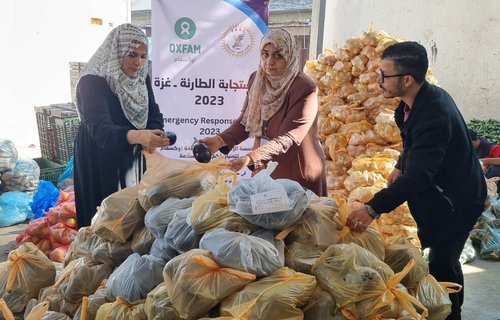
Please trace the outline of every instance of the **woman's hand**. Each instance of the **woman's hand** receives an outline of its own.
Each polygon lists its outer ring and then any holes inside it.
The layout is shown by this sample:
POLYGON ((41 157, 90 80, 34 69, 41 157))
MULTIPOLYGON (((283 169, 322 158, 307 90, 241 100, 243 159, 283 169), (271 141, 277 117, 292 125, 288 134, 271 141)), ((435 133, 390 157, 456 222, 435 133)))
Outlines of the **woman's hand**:
POLYGON ((210 150, 211 154, 215 154, 219 149, 225 145, 224 141, 223 140, 220 136, 212 136, 210 137, 209 137, 199 140, 199 142, 204 143, 210 150))
POLYGON ((164 136, 164 131, 157 129, 152 130, 129 130, 127 133, 127 139, 130 144, 138 144, 142 145, 144 151, 149 153, 153 153, 157 148, 164 147, 170 144, 169 139, 164 136))
POLYGON ((252 159, 248 156, 244 156, 240 157, 231 161, 230 162, 231 169, 236 172, 249 165, 253 163, 252 159))

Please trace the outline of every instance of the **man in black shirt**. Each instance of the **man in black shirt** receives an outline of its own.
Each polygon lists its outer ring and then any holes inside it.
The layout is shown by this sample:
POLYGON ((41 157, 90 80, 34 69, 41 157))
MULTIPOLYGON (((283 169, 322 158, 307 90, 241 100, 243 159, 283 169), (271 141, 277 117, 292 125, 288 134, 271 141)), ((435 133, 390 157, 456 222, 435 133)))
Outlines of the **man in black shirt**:
MULTIPOLYGON (((483 211, 486 197, 486 186, 481 167, 471 143, 464 120, 451 96, 442 88, 432 85, 425 80, 428 64, 427 52, 423 46, 415 42, 402 42, 390 46, 384 51, 380 65, 379 84, 385 98, 398 97, 402 100, 395 112, 395 121, 400 130, 403 143, 403 150, 395 168, 388 178, 388 187, 378 192, 363 208, 353 211, 347 221, 350 228, 356 231, 363 232, 375 217, 390 212, 406 201, 417 224, 419 238, 423 248, 429 248, 429 271, 439 281, 448 281, 463 285, 463 276, 459 259, 466 240, 477 219, 483 211)), ((463 300, 463 290, 457 294, 450 294, 452 305, 452 312, 447 319, 461 319, 460 311, 463 300)))

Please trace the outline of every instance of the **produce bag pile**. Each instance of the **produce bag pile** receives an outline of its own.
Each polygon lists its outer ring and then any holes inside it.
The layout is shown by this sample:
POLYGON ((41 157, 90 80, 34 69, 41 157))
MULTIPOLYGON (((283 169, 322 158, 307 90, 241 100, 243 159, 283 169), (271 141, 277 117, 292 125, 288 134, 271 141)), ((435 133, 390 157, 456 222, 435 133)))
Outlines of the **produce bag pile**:
MULTIPOLYGON (((375 193, 387 186, 387 178, 394 167, 402 147, 402 142, 394 118, 394 111, 400 102, 399 98, 384 98, 377 82, 380 73, 378 64, 384 49, 400 40, 382 31, 369 31, 356 38, 350 38, 341 46, 336 49, 327 49, 315 60, 307 61, 304 72, 314 79, 319 89, 319 137, 327 158, 327 185, 330 196, 339 195, 345 198, 352 207, 365 203, 371 199, 375 193)), ((384 236, 402 235, 413 237, 417 245, 416 226, 407 206, 404 204, 391 213, 383 215, 378 221, 381 232, 384 236)), ((430 70, 427 79, 435 83, 430 70)))
POLYGON ((49 181, 40 180, 41 170, 37 162, 32 159, 22 159, 18 158, 18 152, 13 142, 5 139, 0 139, 0 227, 4 227, 21 223, 29 219, 44 217, 47 210, 55 206, 60 195, 59 189, 49 181))
POLYGON ((69 246, 74 239, 78 231, 76 220, 76 211, 74 199, 74 192, 70 190, 64 191, 61 190, 59 198, 56 205, 48 210, 43 217, 30 221, 25 230, 20 233, 16 238, 16 248, 25 243, 30 242, 34 244, 46 255, 54 262, 63 262, 69 246))
POLYGON ((483 259, 500 261, 500 199, 497 197, 496 199, 492 200, 487 210, 483 212, 478 221, 470 236, 471 242, 477 247, 479 247, 479 257, 483 259))
POLYGON ((37 190, 40 176, 40 168, 34 160, 30 159, 18 159, 15 163, 14 169, 2 172, 1 179, 2 185, 1 183, 2 190, 7 191, 33 191, 37 190))
POLYGON ((37 190, 40 177, 40 168, 37 163, 32 159, 22 159, 18 158, 18 152, 13 142, 7 139, 0 139, 0 191, 9 191, 32 192, 37 190))
MULTIPOLYGON (((416 318, 433 310, 439 315, 447 316, 446 290, 441 292, 438 300, 426 297, 429 301, 420 302, 415 296, 429 276, 424 268, 415 269, 414 253, 418 251, 407 238, 400 236, 405 248, 394 248, 384 243, 380 230, 371 225, 369 233, 356 233, 346 228, 345 221, 350 209, 346 199, 320 197, 284 179, 277 181, 270 177, 272 165, 247 181, 227 180, 220 162, 212 164, 218 167, 214 186, 198 195, 191 195, 187 198, 171 197, 147 210, 142 207, 138 199, 144 185, 124 189, 104 200, 99 218, 93 219, 91 226, 79 229, 67 252, 62 269, 32 293, 26 294, 33 285, 21 284, 22 304, 16 303, 5 294, 6 304, 16 315, 27 314, 36 303, 48 303, 47 313, 54 317, 81 319, 84 314, 89 319, 160 319, 164 316, 173 319, 319 319, 360 319, 386 316, 395 318, 410 315, 416 318), (278 197, 272 191, 261 187, 263 179, 270 185, 283 186, 281 203, 284 207, 264 206, 263 195, 278 197), (230 194, 235 191, 243 205, 230 201, 230 194), (230 223, 217 223, 213 217, 221 217, 230 223), (254 212, 255 198, 262 202, 254 212), (283 212, 291 212, 290 217, 284 217, 283 212), (236 207, 245 209, 239 213, 236 207)), ((28 242, 20 246, 28 246, 40 256, 49 261, 38 247, 28 242)), ((148 165, 148 176, 162 176, 153 170, 166 169, 160 165, 153 169, 148 165)), ((65 218, 59 211, 53 210, 59 222, 65 218)), ((46 227, 50 224, 47 216, 41 225, 46 227)), ((157 161, 162 161, 162 156, 155 155, 157 161)))

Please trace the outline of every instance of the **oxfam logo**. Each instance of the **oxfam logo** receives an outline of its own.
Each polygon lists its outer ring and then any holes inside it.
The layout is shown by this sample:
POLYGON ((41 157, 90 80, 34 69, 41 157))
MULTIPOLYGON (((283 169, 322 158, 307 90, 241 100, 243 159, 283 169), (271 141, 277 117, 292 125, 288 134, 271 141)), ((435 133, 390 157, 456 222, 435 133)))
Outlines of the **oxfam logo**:
POLYGON ((185 40, 189 40, 190 39, 195 35, 196 31, 196 26, 193 20, 189 18, 185 17, 181 17, 183 18, 178 19, 175 24, 175 32, 178 37, 185 40))

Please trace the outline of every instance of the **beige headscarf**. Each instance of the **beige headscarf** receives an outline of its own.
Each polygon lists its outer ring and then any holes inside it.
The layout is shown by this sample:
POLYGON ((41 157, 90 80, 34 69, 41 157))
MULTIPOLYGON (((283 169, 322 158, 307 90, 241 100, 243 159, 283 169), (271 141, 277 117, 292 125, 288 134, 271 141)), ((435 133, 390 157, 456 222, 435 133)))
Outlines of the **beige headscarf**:
POLYGON ((287 64, 282 75, 276 76, 270 76, 265 73, 261 62, 260 64, 253 83, 248 93, 248 104, 242 118, 241 124, 245 126, 245 130, 248 132, 250 137, 259 137, 263 135, 262 131, 263 121, 269 120, 282 106, 286 95, 291 85, 299 71, 299 66, 298 55, 296 50, 294 37, 284 29, 272 29, 261 39, 260 52, 268 44, 274 45, 281 53, 286 60, 287 64))
POLYGON ((122 70, 122 63, 124 56, 132 52, 142 44, 148 45, 148 39, 142 30, 137 26, 130 24, 122 24, 111 31, 98 49, 86 65, 81 73, 80 78, 85 75, 96 75, 105 78, 113 93, 115 93, 119 99, 123 111, 127 119, 138 129, 143 129, 147 126, 148 112, 148 93, 146 84, 146 80, 148 69, 148 63, 147 61, 135 77, 128 77, 122 70))

